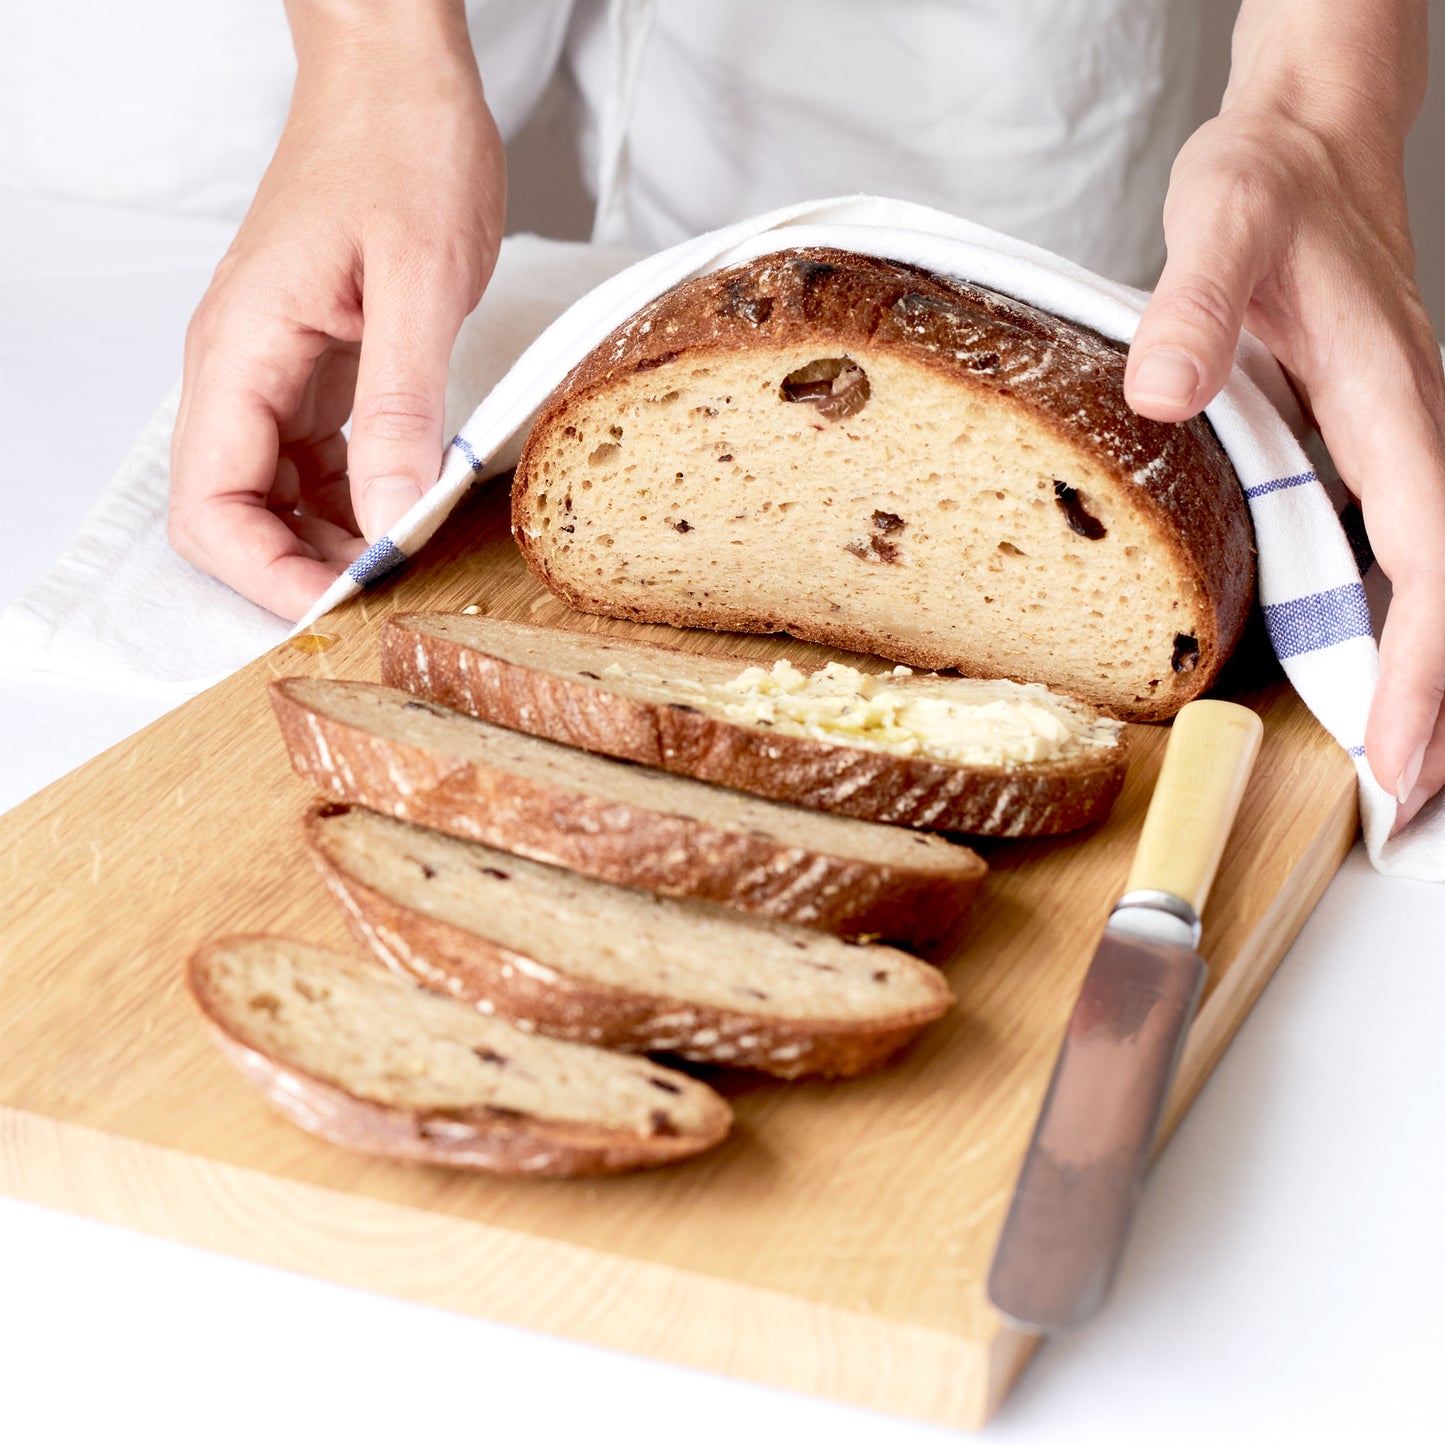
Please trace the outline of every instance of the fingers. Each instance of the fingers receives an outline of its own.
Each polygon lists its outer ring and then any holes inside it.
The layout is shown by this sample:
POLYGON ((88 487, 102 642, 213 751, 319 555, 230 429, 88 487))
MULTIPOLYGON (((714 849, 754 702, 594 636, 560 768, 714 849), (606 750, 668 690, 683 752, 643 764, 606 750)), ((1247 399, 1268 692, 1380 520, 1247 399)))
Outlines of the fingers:
POLYGON ((301 476, 298 461, 283 451, 277 461, 273 483, 265 502, 269 510, 285 513, 295 509, 301 496, 301 476))
POLYGON ((1166 265, 1130 347, 1125 380, 1125 399, 1138 414, 1162 422, 1177 422, 1196 415, 1218 393, 1229 377, 1240 330, 1274 238, 1265 233, 1272 220, 1249 198, 1249 182, 1217 162, 1191 162, 1185 154, 1175 172, 1165 209, 1166 265))
POLYGON ((1423 785, 1431 794, 1441 786, 1442 746, 1436 742, 1445 687, 1445 447, 1442 443, 1445 393, 1436 358, 1425 368, 1405 341, 1402 325, 1387 329, 1381 320, 1374 331, 1384 341, 1353 346, 1349 370, 1320 379, 1311 389, 1323 436, 1347 483, 1362 499, 1366 526, 1376 558, 1392 584, 1393 596, 1380 641, 1380 673, 1365 736, 1366 755, 1377 782, 1403 804, 1423 785))
POLYGON ((1440 561, 1445 545, 1445 524, 1442 520, 1436 537, 1434 561, 1414 571, 1399 571, 1392 578, 1393 596, 1382 634, 1380 652, 1381 671, 1366 733, 1366 755, 1376 780, 1412 813, 1445 782, 1445 735, 1442 731, 1441 703, 1445 693, 1445 562, 1440 561))
POLYGON ((364 327, 349 453, 352 505, 364 536, 371 542, 386 532, 437 481, 444 443, 442 432, 448 363, 467 305, 448 277, 416 267, 401 267, 377 268, 366 289, 364 327))
POLYGON ((293 411, 326 339, 271 318, 233 311, 214 326, 201 312, 188 342, 187 375, 172 450, 169 538, 177 553, 258 604, 288 619, 301 616, 347 563, 339 551, 298 535, 267 503, 274 492, 283 504, 294 480, 288 472, 278 476, 278 419, 293 411))
POLYGON ((1399 805, 1391 833, 1399 832, 1412 820, 1430 798, 1445 788, 1445 712, 1441 713, 1433 737, 1424 754, 1423 765, 1416 784, 1399 805))
MULTIPOLYGON (((1393 580, 1393 597, 1381 639, 1381 676, 1372 707, 1366 742, 1367 756, 1377 780, 1403 803, 1421 783, 1427 749, 1436 729, 1445 690, 1445 567, 1437 561, 1434 569, 1404 574, 1393 580)), ((1444 529, 1438 545, 1445 547, 1444 529)))
POLYGON ((327 561, 336 563, 338 572, 366 551, 367 543, 354 532, 323 518, 295 513, 281 519, 302 544, 327 561))
POLYGON ((298 470, 299 490, 295 508, 303 515, 323 518, 346 530, 353 537, 360 537, 360 530, 352 510, 347 469, 347 441, 339 431, 319 441, 283 446, 282 459, 291 459, 298 470))

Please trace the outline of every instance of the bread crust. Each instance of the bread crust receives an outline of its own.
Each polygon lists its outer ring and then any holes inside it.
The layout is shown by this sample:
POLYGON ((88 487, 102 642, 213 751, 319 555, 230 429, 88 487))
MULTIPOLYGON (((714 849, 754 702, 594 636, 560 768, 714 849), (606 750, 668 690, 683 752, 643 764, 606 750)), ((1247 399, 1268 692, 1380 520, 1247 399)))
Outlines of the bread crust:
POLYGON ((531 512, 544 452, 574 414, 607 386, 679 359, 759 347, 821 346, 859 354, 891 352, 1002 405, 1024 409, 1035 423, 1111 472, 1143 518, 1152 522, 1160 547, 1201 598, 1196 665, 1162 697, 1140 697, 1132 707, 1111 706, 1114 715, 1136 721, 1162 721, 1209 688, 1244 629, 1254 591, 1254 553, 1247 507, 1233 469, 1204 416, 1169 426, 1139 417, 1124 400, 1125 349, 1095 333, 995 293, 900 263, 826 248, 796 248, 682 283, 651 302, 585 357, 542 406, 517 466, 512 503, 513 534, 530 569, 554 592, 579 610, 638 621, 746 632, 782 632, 848 650, 880 654, 919 668, 969 670, 969 660, 948 650, 825 619, 626 602, 573 587, 550 566, 531 512))
MULTIPOLYGON (((725 1137, 731 1125, 732 1111, 722 1098, 708 1091, 715 1103, 704 1131, 638 1135, 629 1131, 536 1117, 499 1117, 477 1110, 411 1110, 362 1097, 253 1046, 238 1031, 226 1008, 208 987, 202 961, 208 944, 191 956, 186 969, 187 988, 219 1049, 296 1126, 338 1145, 408 1161, 503 1174, 545 1177, 576 1177, 614 1173, 670 1163, 712 1147, 725 1137)), ((265 935, 242 935, 222 943, 260 939, 285 944, 265 935)))
POLYGON ((314 710, 291 695, 285 678, 270 685, 272 705, 294 769, 325 796, 611 882, 641 887, 670 897, 692 897, 849 937, 867 936, 922 951, 931 950, 955 934, 988 866, 969 849, 956 847, 957 870, 915 869, 812 851, 740 829, 730 832, 695 819, 602 800, 459 757, 395 742, 314 710))
MULTIPOLYGON (((515 663, 425 630, 426 614, 404 614, 387 619, 382 636, 382 674, 385 682, 487 721, 577 747, 813 809, 889 824, 976 835, 1023 837, 1058 834, 1084 828, 1108 815, 1122 786, 1127 764, 1127 733, 1113 748, 1090 750, 1059 761, 992 768, 954 764, 788 734, 709 715, 683 704, 662 704, 617 693, 604 686, 515 663)), ((613 642, 619 650, 635 651, 644 670, 650 655, 685 660, 681 648, 613 642)), ((738 657, 739 673, 755 660, 738 657)))
POLYGON ((757 1070, 785 1080, 805 1076, 848 1077, 880 1065, 950 1007, 953 997, 941 973, 920 961, 906 960, 934 990, 930 1004, 868 1020, 784 1019, 621 987, 569 974, 556 966, 413 908, 358 878, 326 846, 320 822, 334 807, 323 803, 308 809, 304 830, 311 855, 357 939, 396 972, 517 1025, 525 1030, 596 1047, 642 1053, 667 1052, 689 1060, 757 1070))

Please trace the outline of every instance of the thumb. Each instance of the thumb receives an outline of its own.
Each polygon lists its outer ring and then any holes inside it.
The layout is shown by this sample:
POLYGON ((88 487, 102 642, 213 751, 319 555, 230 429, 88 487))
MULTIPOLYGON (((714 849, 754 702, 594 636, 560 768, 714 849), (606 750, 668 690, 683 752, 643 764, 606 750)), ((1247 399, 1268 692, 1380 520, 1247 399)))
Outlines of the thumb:
POLYGON ((442 433, 448 363, 466 309, 449 295, 445 282, 419 280, 401 284, 384 278, 367 290, 364 300, 363 327, 348 462, 353 510, 366 540, 374 542, 390 528, 431 488, 438 476, 444 441, 442 433))
POLYGON ((1263 268, 1252 227, 1210 186, 1193 177, 1173 184, 1164 214, 1168 260, 1130 346, 1125 379, 1126 402, 1140 415, 1161 422, 1179 422, 1198 414, 1227 382, 1246 311, 1263 268))

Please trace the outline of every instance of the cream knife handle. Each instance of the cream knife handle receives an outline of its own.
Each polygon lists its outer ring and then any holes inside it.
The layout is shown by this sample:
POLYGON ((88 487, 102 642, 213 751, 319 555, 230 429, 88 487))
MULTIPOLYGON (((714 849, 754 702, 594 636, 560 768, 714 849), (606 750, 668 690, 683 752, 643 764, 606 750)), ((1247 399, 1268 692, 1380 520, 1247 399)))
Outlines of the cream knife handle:
POLYGON ((1260 718, 1248 708, 1224 701, 1206 700, 1188 703, 1176 716, 1127 883, 1127 890, 1159 890, 1185 900, 1201 915, 1259 749, 1263 728, 1260 718))

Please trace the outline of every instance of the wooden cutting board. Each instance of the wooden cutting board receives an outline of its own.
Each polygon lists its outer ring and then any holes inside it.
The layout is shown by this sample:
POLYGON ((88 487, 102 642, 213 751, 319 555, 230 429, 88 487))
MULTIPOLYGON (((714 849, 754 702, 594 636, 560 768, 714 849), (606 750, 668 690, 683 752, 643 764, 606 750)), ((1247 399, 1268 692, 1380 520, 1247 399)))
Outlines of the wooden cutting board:
MULTIPOLYGON (((538 587, 510 544, 501 489, 477 494, 382 596, 348 602, 322 624, 335 644, 315 652, 288 642, 0 819, 0 871, 8 904, 0 924, 0 1188, 19 1197, 364 1288, 898 1414, 972 1427, 1005 1395, 1034 1342, 1002 1325, 984 1296, 987 1266, 1069 1008, 1112 900, 1120 893, 1166 732, 1140 727, 1129 780, 1111 820, 1085 837, 987 847, 994 873, 948 972, 960 1003, 890 1071, 842 1084, 776 1084, 738 1077, 722 1081, 737 1110, 737 1131, 719 1151, 674 1169, 603 1181, 500 1181, 369 1159, 317 1141, 278 1118, 210 1046, 181 988, 181 962, 208 935, 268 929, 344 946, 350 941, 302 851, 297 823, 308 792, 289 770, 264 697, 270 677, 299 673, 375 678, 379 619, 391 610, 463 608, 623 635, 658 631, 577 616, 538 587)), ((1216 887, 1201 947, 1212 972, 1165 1126, 1177 1124, 1349 847, 1356 825, 1354 768, 1277 677, 1232 690, 1265 716, 1263 755, 1216 887)), ((785 639, 672 634, 692 649, 819 661, 837 655, 785 639)))

